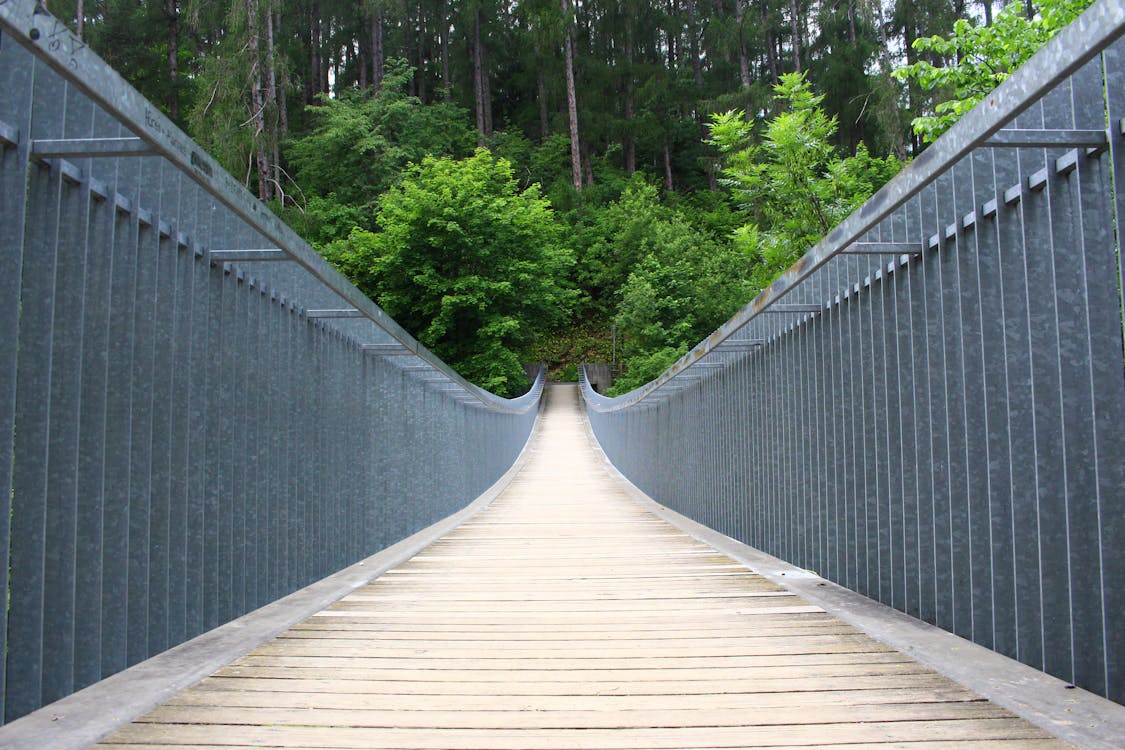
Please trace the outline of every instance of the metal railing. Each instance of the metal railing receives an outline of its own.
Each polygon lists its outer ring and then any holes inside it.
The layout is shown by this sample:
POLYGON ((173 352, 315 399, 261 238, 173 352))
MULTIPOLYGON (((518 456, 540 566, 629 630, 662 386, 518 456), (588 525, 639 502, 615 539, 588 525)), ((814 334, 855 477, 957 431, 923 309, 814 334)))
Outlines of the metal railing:
POLYGON ((37 11, 34 0, 0 0, 0 483, 5 489, 0 508, 0 624, 0 704, 8 721, 343 568, 462 508, 503 474, 526 443, 536 415, 542 376, 527 396, 505 401, 467 383, 429 353, 333 269, 55 19, 37 11))
POLYGON ((654 382, 613 400, 583 388, 592 427, 608 456, 630 480, 659 502, 719 531, 880 601, 1116 701, 1125 701, 1125 543, 1125 389, 1123 385, 1122 268, 1118 245, 1125 206, 1125 4, 1103 0, 1090 9, 744 309, 654 382))

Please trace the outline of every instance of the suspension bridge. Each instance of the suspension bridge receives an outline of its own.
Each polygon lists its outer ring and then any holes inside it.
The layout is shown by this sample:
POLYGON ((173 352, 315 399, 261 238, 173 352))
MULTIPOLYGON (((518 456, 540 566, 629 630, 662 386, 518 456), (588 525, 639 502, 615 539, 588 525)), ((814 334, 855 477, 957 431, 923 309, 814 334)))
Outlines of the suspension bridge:
POLYGON ((464 381, 376 307, 56 20, 30 0, 0 0, 0 477, 0 551, 2 747, 587 748, 1117 748, 1125 744, 1125 502, 1125 393, 1120 242, 1125 201, 1125 6, 1099 1, 758 297, 655 381, 614 400, 581 385, 535 383, 523 398, 503 400, 464 381))

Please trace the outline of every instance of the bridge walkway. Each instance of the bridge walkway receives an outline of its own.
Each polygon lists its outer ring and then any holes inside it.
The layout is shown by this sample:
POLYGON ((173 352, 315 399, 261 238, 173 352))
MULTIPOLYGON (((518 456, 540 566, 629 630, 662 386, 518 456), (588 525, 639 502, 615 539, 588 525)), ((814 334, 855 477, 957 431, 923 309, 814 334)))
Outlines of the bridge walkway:
POLYGON ((378 748, 697 748, 761 747, 874 748, 1056 748, 1068 745, 837 619, 639 506, 603 463, 590 440, 574 386, 551 386, 530 460, 504 493, 486 509, 412 559, 243 657, 103 740, 105 750, 197 747, 378 748))

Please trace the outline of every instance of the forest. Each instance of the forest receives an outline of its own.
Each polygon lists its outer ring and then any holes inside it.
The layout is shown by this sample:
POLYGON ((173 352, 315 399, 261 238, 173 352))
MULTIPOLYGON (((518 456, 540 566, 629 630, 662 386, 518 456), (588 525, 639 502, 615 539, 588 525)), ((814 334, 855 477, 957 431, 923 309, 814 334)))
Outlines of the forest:
POLYGON ((330 0, 45 0, 48 11, 68 22, 96 51, 425 345, 473 382, 504 396, 527 388, 523 363, 546 361, 557 378, 573 378, 579 361, 613 361, 620 371, 614 390, 622 393, 653 378, 741 307, 1084 8, 1090 0, 914 0, 330 0))

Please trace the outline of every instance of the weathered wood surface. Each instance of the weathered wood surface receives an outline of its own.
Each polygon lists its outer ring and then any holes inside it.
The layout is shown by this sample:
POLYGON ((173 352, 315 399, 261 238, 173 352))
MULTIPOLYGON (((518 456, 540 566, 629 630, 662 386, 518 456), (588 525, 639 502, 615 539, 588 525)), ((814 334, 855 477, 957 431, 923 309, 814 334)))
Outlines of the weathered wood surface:
POLYGON ((101 747, 121 749, 267 747, 306 748, 715 748, 749 747, 1034 749, 1068 746, 774 585, 638 507, 598 461, 588 441, 574 388, 552 387, 547 390, 547 409, 532 459, 506 492, 482 513, 412 559, 107 738, 101 747))

